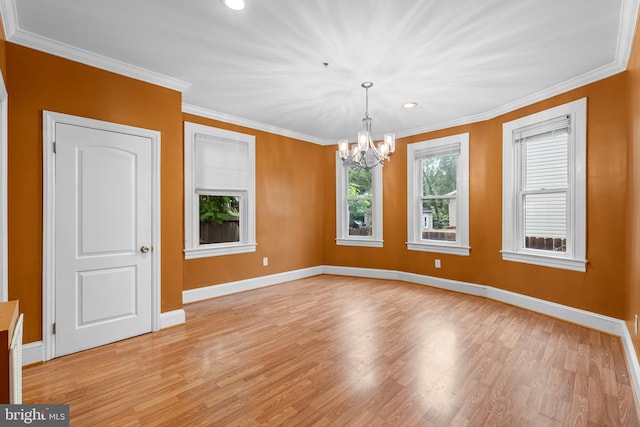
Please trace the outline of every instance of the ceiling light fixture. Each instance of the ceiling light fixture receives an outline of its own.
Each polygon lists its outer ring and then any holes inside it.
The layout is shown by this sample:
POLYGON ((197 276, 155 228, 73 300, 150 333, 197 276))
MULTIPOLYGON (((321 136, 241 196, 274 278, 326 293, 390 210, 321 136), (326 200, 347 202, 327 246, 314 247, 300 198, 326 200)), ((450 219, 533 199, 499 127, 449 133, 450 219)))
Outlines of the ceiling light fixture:
POLYGON ((368 90, 373 86, 373 82, 364 82, 360 85, 365 89, 366 95, 365 116, 362 120, 363 130, 358 132, 357 142, 350 148, 348 139, 342 139, 338 141, 339 154, 345 164, 362 168, 369 169, 389 159, 391 155, 395 150, 395 134, 391 133, 385 134, 383 139, 376 148, 371 132, 371 124, 372 120, 368 113, 368 90))
POLYGON ((408 102, 404 104, 403 103, 403 108, 408 109, 412 109, 416 107, 417 107, 418 104, 415 102, 408 102))
POLYGON ((244 9, 245 8, 245 4, 244 0, 224 0, 225 5, 229 8, 235 11, 240 11, 244 9))

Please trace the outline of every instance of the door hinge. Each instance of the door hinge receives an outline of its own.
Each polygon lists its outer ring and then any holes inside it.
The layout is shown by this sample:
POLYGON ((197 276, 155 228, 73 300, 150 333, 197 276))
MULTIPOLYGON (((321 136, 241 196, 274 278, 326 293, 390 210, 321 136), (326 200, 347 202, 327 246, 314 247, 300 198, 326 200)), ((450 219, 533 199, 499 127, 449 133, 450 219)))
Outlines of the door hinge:
POLYGON ((52 334, 54 334, 55 336, 56 332, 56 323, 54 322, 52 326, 52 334))
POLYGON ((53 152, 54 154, 57 153, 57 144, 54 140, 53 145, 53 152))

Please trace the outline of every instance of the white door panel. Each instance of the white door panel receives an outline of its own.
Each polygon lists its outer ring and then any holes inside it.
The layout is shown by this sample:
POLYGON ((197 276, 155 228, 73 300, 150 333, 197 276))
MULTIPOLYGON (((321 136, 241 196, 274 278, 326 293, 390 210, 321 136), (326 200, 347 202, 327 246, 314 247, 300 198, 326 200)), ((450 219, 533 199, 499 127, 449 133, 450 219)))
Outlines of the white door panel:
POLYGON ((78 199, 79 239, 79 255, 84 256, 111 253, 131 253, 136 251, 136 208, 135 203, 136 155, 130 152, 99 146, 77 148, 78 171, 82 185, 79 189, 78 199), (126 173, 112 174, 110 168, 117 171, 127 171, 126 173))
POLYGON ((152 331, 152 304, 151 255, 140 251, 141 246, 151 246, 152 147, 149 138, 61 123, 56 123, 55 186, 55 357, 152 331))

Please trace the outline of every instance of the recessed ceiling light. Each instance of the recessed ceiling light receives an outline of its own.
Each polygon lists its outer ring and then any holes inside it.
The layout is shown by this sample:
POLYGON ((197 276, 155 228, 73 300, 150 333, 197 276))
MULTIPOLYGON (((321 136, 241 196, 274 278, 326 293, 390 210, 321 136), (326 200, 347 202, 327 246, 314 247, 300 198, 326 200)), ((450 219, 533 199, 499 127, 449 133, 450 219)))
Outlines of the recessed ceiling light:
POLYGON ((238 11, 242 10, 245 8, 245 4, 244 0, 224 0, 225 5, 229 8, 233 10, 238 11))
POLYGON ((408 102, 404 104, 403 103, 403 108, 408 109, 412 109, 416 107, 417 107, 418 104, 415 102, 408 102))

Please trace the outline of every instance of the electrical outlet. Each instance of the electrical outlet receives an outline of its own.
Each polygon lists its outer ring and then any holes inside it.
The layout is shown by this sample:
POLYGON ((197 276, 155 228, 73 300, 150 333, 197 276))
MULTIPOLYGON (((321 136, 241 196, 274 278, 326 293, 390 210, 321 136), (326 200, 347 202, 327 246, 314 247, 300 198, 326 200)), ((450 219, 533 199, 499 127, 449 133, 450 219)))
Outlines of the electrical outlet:
POLYGON ((634 327, 635 335, 638 335, 638 316, 639 315, 635 314, 635 318, 634 327))
POLYGON ((435 259, 435 268, 441 268, 441 260, 439 259, 435 259))
POLYGON ((264 257, 263 260, 263 266, 268 266, 268 261, 269 263, 268 257, 264 257))

